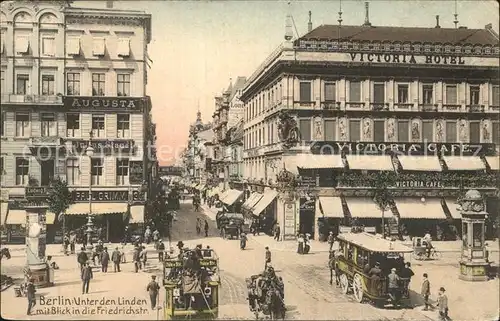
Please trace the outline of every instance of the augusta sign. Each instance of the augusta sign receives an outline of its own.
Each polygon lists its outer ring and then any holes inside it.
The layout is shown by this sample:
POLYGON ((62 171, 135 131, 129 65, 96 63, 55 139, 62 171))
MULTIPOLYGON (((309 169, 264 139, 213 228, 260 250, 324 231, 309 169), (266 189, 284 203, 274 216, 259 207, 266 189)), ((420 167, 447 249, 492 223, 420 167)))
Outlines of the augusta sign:
POLYGON ((96 97, 92 96, 88 97, 84 96, 68 96, 63 98, 64 105, 67 109, 74 110, 106 110, 129 111, 141 111, 143 106, 143 98, 123 97, 96 97))

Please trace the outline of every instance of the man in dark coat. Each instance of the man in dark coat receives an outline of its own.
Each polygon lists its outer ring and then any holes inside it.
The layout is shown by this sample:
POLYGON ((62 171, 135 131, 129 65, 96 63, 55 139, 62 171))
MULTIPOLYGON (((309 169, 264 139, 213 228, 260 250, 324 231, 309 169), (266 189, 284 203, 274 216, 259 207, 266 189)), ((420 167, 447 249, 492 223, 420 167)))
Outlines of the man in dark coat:
POLYGON ((157 301, 158 293, 160 288, 157 282, 155 281, 156 277, 157 276, 153 275, 151 277, 152 279, 148 285, 146 290, 149 292, 151 303, 151 308, 154 309, 155 309, 157 301))
POLYGON ((113 261, 114 267, 114 272, 120 272, 121 254, 118 247, 116 247, 112 254, 111 259, 113 261))
POLYGON ((265 265, 264 270, 267 270, 268 265, 271 263, 271 253, 269 249, 269 247, 265 247, 265 265))
POLYGON ((164 256, 165 246, 162 240, 160 239, 158 243, 158 249, 157 247, 158 253, 158 258, 159 262, 162 262, 164 258, 164 256))
POLYGON ((93 274, 92 269, 88 263, 85 263, 82 269, 81 275, 82 283, 82 294, 88 294, 90 281, 93 277, 93 274))
POLYGON ((35 287, 33 283, 34 280, 30 278, 26 286, 27 291, 28 307, 27 311, 27 315, 31 315, 31 309, 36 305, 36 301, 35 296, 36 291, 35 287))
POLYGON ((204 229, 205 233, 205 237, 208 237, 209 225, 207 220, 205 218, 204 229))
POLYGON ((139 269, 140 265, 140 248, 138 247, 137 246, 134 250, 133 254, 133 258, 135 273, 137 273, 139 269))
POLYGON ((80 269, 83 269, 83 265, 88 261, 88 256, 86 252, 84 247, 82 247, 80 252, 77 257, 77 260, 80 266, 80 269))
POLYGON ((105 247, 104 246, 103 251, 101 254, 101 262, 102 272, 107 272, 107 270, 110 258, 109 254, 107 250, 107 247, 105 247))

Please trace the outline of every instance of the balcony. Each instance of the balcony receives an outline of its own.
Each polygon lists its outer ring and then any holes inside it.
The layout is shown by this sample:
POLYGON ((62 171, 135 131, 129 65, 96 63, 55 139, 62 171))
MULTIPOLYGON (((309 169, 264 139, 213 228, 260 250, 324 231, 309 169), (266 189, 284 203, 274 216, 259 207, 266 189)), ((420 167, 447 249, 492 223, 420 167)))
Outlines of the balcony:
POLYGON ((33 155, 39 155, 40 152, 44 150, 46 151, 49 150, 53 150, 63 146, 63 142, 61 138, 57 136, 50 136, 46 137, 33 137, 29 139, 28 147, 29 147, 33 155))
POLYGON ((372 110, 376 111, 389 110, 389 104, 387 103, 370 103, 370 106, 372 110))
POLYGON ((453 111, 457 112, 461 110, 460 109, 461 105, 457 104, 443 104, 443 111, 453 111))
POLYGON ((437 112, 438 108, 438 105, 436 104, 419 104, 419 111, 428 112, 437 112))
POLYGON ((468 111, 472 113, 484 113, 485 109, 485 107, 484 105, 474 104, 472 105, 468 105, 466 106, 468 111))
POLYGON ((294 103, 294 107, 297 108, 311 109, 315 107, 315 102, 313 101, 295 101, 294 103))
POLYGON ((321 104, 321 108, 325 110, 340 110, 340 102, 337 102, 332 101, 328 102, 322 102, 321 104))
POLYGON ((397 110, 411 110, 412 106, 413 108, 413 103, 394 103, 394 108, 397 110))
POLYGON ((1 94, 1 104, 33 104, 54 105, 63 105, 62 95, 28 95, 6 94, 1 94))
POLYGON ((355 110, 364 109, 365 103, 363 102, 346 102, 345 105, 347 110, 355 110))

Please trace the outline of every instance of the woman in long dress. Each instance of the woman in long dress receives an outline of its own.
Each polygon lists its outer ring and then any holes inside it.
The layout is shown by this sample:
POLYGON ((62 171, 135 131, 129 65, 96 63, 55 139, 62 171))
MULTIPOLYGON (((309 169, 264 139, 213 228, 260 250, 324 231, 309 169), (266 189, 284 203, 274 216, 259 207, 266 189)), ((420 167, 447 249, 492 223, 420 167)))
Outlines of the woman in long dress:
POLYGON ((304 238, 303 234, 299 234, 298 237, 297 242, 298 240, 298 246, 297 253, 300 254, 304 254, 304 238))

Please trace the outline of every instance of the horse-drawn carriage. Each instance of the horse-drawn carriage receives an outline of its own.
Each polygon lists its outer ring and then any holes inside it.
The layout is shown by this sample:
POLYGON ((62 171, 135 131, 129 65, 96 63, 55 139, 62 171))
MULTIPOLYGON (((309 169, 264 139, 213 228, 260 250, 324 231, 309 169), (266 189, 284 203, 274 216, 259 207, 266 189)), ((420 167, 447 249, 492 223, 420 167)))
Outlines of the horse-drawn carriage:
POLYGON ((412 249, 397 241, 388 240, 376 235, 364 233, 342 233, 338 236, 339 242, 339 250, 336 255, 335 262, 336 277, 344 294, 352 291, 354 298, 359 302, 370 301, 379 307, 384 307, 388 302, 393 305, 405 304, 409 304, 408 286, 408 282, 400 282, 395 297, 388 288, 388 275, 392 269, 396 269, 398 274, 404 267, 404 253, 412 253, 412 249))
POLYGON ((244 218, 243 214, 239 213, 225 213, 219 212, 216 217, 217 224, 221 232, 221 236, 224 238, 228 238, 232 239, 234 238, 239 239, 241 232, 243 232, 244 218))
MULTIPOLYGON (((13 283, 13 279, 10 277, 4 274, 0 274, 0 287, 2 291, 7 288, 11 286, 13 283)), ((0 262, 5 257, 6 259, 10 259, 12 257, 8 248, 5 247, 0 249, 0 262)))
POLYGON ((253 275, 249 278, 246 279, 246 281, 248 292, 248 298, 250 311, 254 313, 256 319, 258 320, 261 314, 269 317, 274 320, 279 319, 284 320, 286 311, 286 308, 284 302, 284 284, 282 278, 277 276, 271 266, 266 271, 257 275, 253 275))

